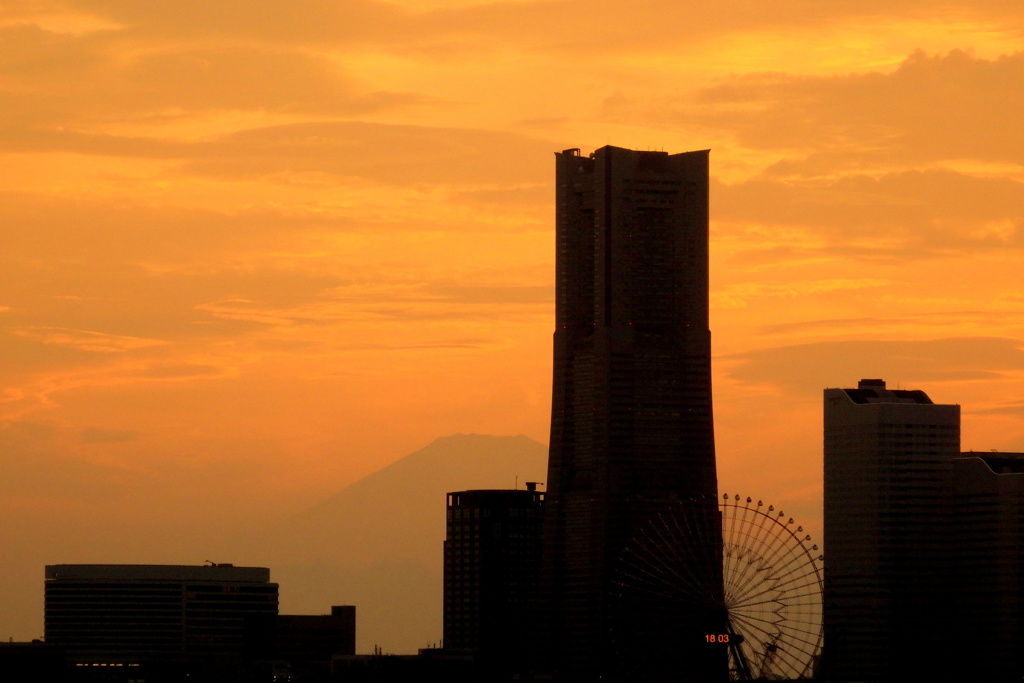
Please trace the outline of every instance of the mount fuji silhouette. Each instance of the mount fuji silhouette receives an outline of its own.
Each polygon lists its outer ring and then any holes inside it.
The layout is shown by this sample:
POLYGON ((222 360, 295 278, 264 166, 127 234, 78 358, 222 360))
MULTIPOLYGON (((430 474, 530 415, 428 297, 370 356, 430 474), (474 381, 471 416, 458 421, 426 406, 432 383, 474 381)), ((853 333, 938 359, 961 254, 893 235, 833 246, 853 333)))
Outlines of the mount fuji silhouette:
POLYGON ((459 434, 436 439, 425 447, 356 482, 292 518, 241 541, 233 554, 234 560, 271 567, 272 580, 280 584, 281 613, 327 614, 331 605, 352 604, 357 607, 357 653, 371 652, 376 646, 389 653, 415 653, 417 649, 442 643, 442 575, 447 493, 462 490, 523 488, 526 481, 544 481, 548 447, 527 437, 459 434))

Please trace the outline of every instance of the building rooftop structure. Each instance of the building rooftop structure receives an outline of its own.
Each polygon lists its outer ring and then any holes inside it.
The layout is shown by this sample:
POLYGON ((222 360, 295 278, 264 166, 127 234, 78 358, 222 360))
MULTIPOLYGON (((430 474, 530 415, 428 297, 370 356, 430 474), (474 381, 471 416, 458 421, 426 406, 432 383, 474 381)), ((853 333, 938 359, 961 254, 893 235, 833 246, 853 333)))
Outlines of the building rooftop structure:
POLYGON ((856 404, 881 403, 887 404, 900 403, 912 403, 928 405, 933 405, 932 401, 923 390, 913 390, 887 389, 885 380, 880 379, 862 379, 856 389, 845 389, 841 390, 856 404))
POLYGON ((990 473, 999 475, 1006 474, 1019 474, 1024 473, 1024 453, 991 451, 977 452, 970 451, 961 453, 961 459, 975 459, 980 460, 990 473))
POLYGON ((237 567, 232 564, 221 564, 211 563, 203 565, 102 564, 69 564, 47 565, 45 569, 47 581, 58 580, 130 582, 134 581, 181 582, 237 582, 270 583, 270 568, 256 567, 237 567))

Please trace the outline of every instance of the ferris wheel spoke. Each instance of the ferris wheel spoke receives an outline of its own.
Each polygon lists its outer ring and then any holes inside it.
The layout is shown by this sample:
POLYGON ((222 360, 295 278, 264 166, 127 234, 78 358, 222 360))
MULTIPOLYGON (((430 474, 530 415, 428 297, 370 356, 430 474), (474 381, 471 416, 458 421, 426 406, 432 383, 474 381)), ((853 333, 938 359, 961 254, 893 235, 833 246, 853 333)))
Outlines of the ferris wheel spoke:
POLYGON ((797 537, 787 529, 789 522, 783 523, 782 518, 782 512, 778 518, 765 515, 763 522, 763 533, 759 536, 759 540, 765 547, 765 560, 776 566, 788 553, 797 552, 803 548, 797 537), (796 548, 793 544, 792 540, 798 541, 796 548))
MULTIPOLYGON (((744 506, 741 511, 737 505, 731 505, 727 502, 722 507, 723 525, 723 546, 727 544, 726 539, 736 539, 740 534, 740 529, 746 524, 748 509, 744 506), (739 519, 737 519, 737 511, 739 514, 739 519)), ((735 574, 739 569, 738 565, 734 565, 729 567, 728 573, 724 571, 724 580, 727 586, 735 579, 735 574)), ((728 502, 728 493, 724 497, 728 502)), ((736 543, 731 545, 736 548, 736 543)))
POLYGON ((812 661, 807 659, 806 655, 811 654, 816 650, 816 644, 807 643, 789 638, 785 638, 781 643, 786 647, 781 647, 780 650, 793 661, 794 667, 801 667, 808 666, 812 661), (798 655, 804 655, 800 658, 798 655))
POLYGON ((701 521, 689 519, 695 515, 686 515, 686 527, 680 525, 678 516, 674 515, 667 520, 662 520, 671 528, 675 534, 698 540, 695 548, 691 548, 691 553, 688 557, 682 553, 683 547, 671 547, 670 551, 674 562, 680 564, 686 568, 691 579, 703 587, 704 598, 718 601, 716 596, 707 594, 717 582, 714 576, 714 569, 703 562, 693 563, 694 557, 703 558, 708 555, 702 550, 712 543, 712 535, 704 521, 705 512, 702 504, 696 515, 701 521))
POLYGON ((737 574, 741 569, 741 563, 743 555, 743 549, 733 544, 727 543, 724 539, 730 538, 729 533, 726 529, 723 533, 723 580, 726 585, 728 585, 736 580, 737 574), (739 554, 733 554, 738 552, 739 554))
POLYGON ((807 565, 797 568, 787 577, 781 585, 786 590, 797 590, 805 588, 810 588, 817 591, 820 594, 823 584, 821 574, 809 559, 807 565))
POLYGON ((809 557, 804 566, 798 568, 784 579, 784 585, 792 585, 796 586, 803 585, 816 585, 820 587, 822 583, 820 572, 809 557), (804 584, 798 584, 801 580, 804 584))
POLYGON ((679 562, 680 557, 677 550, 681 544, 679 536, 673 533, 662 521, 650 531, 657 537, 655 538, 648 537, 649 543, 649 550, 644 554, 650 564, 656 564, 675 576, 679 577, 688 576, 695 581, 699 581, 700 577, 693 574, 691 563, 679 562))
POLYGON ((732 606, 736 609, 742 609, 747 606, 759 606, 771 604, 775 604, 788 614, 796 614, 814 606, 819 603, 810 596, 778 591, 768 595, 752 595, 742 602, 735 602, 732 606))
POLYGON ((630 565, 634 572, 634 576, 641 577, 645 583, 653 587, 671 588, 677 585, 680 581, 684 581, 684 577, 670 564, 645 554, 638 554, 634 553, 630 565))
POLYGON ((782 558, 783 562, 780 567, 780 571, 785 572, 792 566, 803 566, 807 561, 812 559, 802 545, 797 541, 788 554, 782 558))
MULTIPOLYGON (((633 552, 631 557, 634 577, 647 586, 648 592, 664 597, 666 592, 680 598, 696 596, 707 590, 708 580, 692 572, 692 563, 682 562, 672 556, 666 557, 661 552, 633 552)), ((663 541, 660 547, 665 547, 663 541)))
POLYGON ((770 632, 760 628, 756 628, 749 625, 739 625, 734 632, 743 637, 743 641, 740 646, 748 655, 763 643, 770 639, 770 632))
POLYGON ((748 613, 738 613, 730 616, 734 619, 736 623, 742 624, 751 629, 765 630, 769 628, 774 628, 780 620, 776 618, 771 618, 770 613, 748 613))
POLYGON ((786 592, 786 598, 788 603, 795 606, 802 605, 815 605, 821 594, 820 584, 814 583, 809 583, 799 586, 788 588, 786 592), (806 588, 806 592, 794 592, 806 588))
POLYGON ((756 612, 763 612, 767 611, 773 614, 781 611, 786 607, 776 598, 764 600, 750 600, 741 604, 736 604, 731 606, 734 611, 742 614, 756 612))
MULTIPOLYGON (((749 638, 755 641, 762 641, 778 632, 779 623, 748 615, 737 616, 734 621, 746 627, 739 632, 745 631, 763 634, 763 636, 749 638)), ((787 641, 806 645, 809 652, 815 652, 820 642, 820 631, 809 631, 791 627, 785 629, 783 636, 787 641), (803 635, 810 635, 813 639, 804 638, 803 635)))
POLYGON ((806 666, 810 660, 806 658, 806 655, 813 654, 816 646, 787 638, 781 644, 785 646, 781 648, 789 657, 793 658, 794 662, 797 666, 806 666))
POLYGON ((791 610, 785 613, 786 622, 791 625, 796 629, 812 634, 820 633, 821 627, 821 619, 816 615, 793 614, 791 610))
POLYGON ((732 604, 739 604, 747 602, 753 598, 767 596, 767 595, 778 596, 780 592, 777 587, 776 582, 762 576, 758 581, 750 581, 743 585, 731 586, 728 590, 728 594, 732 595, 732 604))
POLYGON ((785 621, 785 618, 773 611, 769 611, 759 610, 760 611, 747 610, 737 612, 737 619, 753 624, 770 624, 775 625, 785 621))
POLYGON ((754 636, 747 639, 744 644, 747 648, 748 658, 757 661, 758 657, 763 655, 765 647, 769 645, 774 647, 776 653, 783 652, 783 657, 792 661, 791 668, 799 675, 804 673, 813 663, 813 658, 817 651, 819 644, 788 636, 777 631, 758 630, 761 636, 754 636), (803 657, 798 657, 796 653, 801 653, 803 657))
POLYGON ((770 590, 770 586, 774 585, 775 582, 771 574, 762 569, 748 568, 734 583, 737 589, 741 591, 747 590, 750 585, 758 586, 765 590, 770 590))
POLYGON ((775 625, 770 624, 766 626, 743 619, 738 619, 736 622, 736 632, 744 637, 743 647, 748 651, 753 650, 755 646, 768 641, 774 631, 767 628, 775 625))
POLYGON ((780 572, 787 563, 790 556, 799 551, 791 547, 789 538, 780 533, 778 529, 774 529, 767 534, 764 541, 765 545, 764 561, 775 572, 780 572))
POLYGON ((815 648, 820 644, 820 631, 809 631, 791 626, 786 628, 786 638, 794 642, 802 643, 815 648), (810 638, 804 637, 800 634, 811 637, 810 638))
POLYGON ((778 533, 778 529, 766 523, 765 528, 766 533, 761 537, 760 542, 763 543, 763 549, 762 557, 767 566, 774 567, 779 564, 780 560, 785 554, 787 550, 783 537, 778 533))
POLYGON ((647 562, 650 566, 659 569, 660 573, 656 570, 652 572, 663 582, 679 588, 679 594, 692 594, 700 591, 708 582, 692 571, 692 568, 683 563, 663 559, 657 561, 651 560, 647 562), (681 571, 678 567, 682 567, 681 571))
POLYGON ((786 623, 794 633, 802 633, 816 638, 820 638, 820 621, 809 621, 791 619, 786 615, 782 613, 770 612, 766 613, 762 611, 753 612, 749 611, 740 611, 736 614, 736 618, 748 621, 752 623, 766 623, 779 624, 786 623), (773 615, 777 618, 772 618, 767 615, 773 615), (809 628, 803 628, 806 624, 809 628))
POLYGON ((806 652, 801 652, 804 658, 798 658, 794 653, 790 652, 788 648, 777 645, 773 653, 774 659, 781 659, 785 661, 787 665, 787 669, 795 676, 802 676, 806 671, 809 665, 802 660, 806 657, 806 652))
POLYGON ((733 595, 731 599, 727 602, 727 606, 730 610, 741 612, 752 609, 762 609, 766 606, 778 601, 778 596, 773 592, 757 592, 747 591, 746 593, 738 595, 733 595))
POLYGON ((759 510, 757 513, 756 522, 748 532, 752 543, 752 547, 761 549, 761 556, 768 555, 770 550, 769 539, 772 533, 772 529, 776 523, 776 519, 772 517, 767 513, 759 510))
POLYGON ((629 573, 630 583, 634 588, 643 588, 645 592, 658 597, 666 597, 666 591, 673 596, 679 593, 687 593, 684 589, 688 587, 692 588, 698 586, 698 582, 690 582, 683 576, 674 571, 671 567, 650 565, 646 568, 634 565, 634 571, 629 573))

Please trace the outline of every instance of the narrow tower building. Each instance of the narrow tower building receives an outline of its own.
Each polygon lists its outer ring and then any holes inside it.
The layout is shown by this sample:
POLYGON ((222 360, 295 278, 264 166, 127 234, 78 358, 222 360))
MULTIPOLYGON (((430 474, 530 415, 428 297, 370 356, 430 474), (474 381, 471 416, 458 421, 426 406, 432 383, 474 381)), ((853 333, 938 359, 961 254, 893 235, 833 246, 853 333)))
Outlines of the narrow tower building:
POLYGON ((707 578, 688 618, 668 625, 636 603, 621 605, 624 560, 635 537, 659 515, 686 503, 712 529, 717 521, 715 452, 713 436, 708 308, 708 152, 669 153, 636 151, 608 146, 585 157, 575 148, 556 154, 556 313, 552 415, 545 528, 543 581, 547 614, 544 642, 557 677, 584 680, 645 668, 658 680, 714 680, 726 671, 724 656, 708 649, 704 635, 719 628, 713 605, 721 602, 720 552, 714 540, 687 562, 707 578), (628 610, 627 627, 618 617, 628 610))

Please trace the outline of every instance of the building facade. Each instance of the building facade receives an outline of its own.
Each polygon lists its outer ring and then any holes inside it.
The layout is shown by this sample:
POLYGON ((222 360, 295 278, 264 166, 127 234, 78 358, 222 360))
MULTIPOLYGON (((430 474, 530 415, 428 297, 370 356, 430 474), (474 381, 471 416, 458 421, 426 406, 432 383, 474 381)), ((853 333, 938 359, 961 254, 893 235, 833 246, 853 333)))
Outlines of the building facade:
POLYGON ((950 648, 945 657, 936 655, 953 631, 952 560, 956 545, 951 477, 960 446, 960 406, 935 404, 923 391, 887 389, 884 380, 862 380, 856 389, 826 389, 824 393, 824 510, 825 592, 823 606, 824 639, 823 672, 826 681, 879 681, 926 680, 949 668, 954 656, 950 648))
POLYGON ((531 636, 536 624, 537 591, 539 582, 544 495, 529 483, 526 490, 476 490, 448 493, 447 498, 447 526, 444 550, 444 651, 448 654, 463 654, 472 656, 482 670, 510 673, 522 665, 532 644, 531 636))
POLYGON ((716 611, 721 602, 720 540, 710 539, 698 556, 684 560, 705 575, 700 596, 677 607, 688 617, 669 625, 634 600, 622 621, 622 564, 635 535, 660 514, 685 501, 707 528, 715 528, 717 490, 712 415, 708 302, 708 151, 673 154, 604 147, 585 158, 575 148, 556 154, 556 316, 551 434, 547 488, 543 578, 545 613, 542 642, 546 660, 559 678, 585 680, 648 668, 652 679, 714 681, 726 667, 723 655, 708 649, 703 635, 722 629, 716 611))
POLYGON ((962 680, 1019 681, 1024 677, 1024 659, 1021 655, 1024 638, 1024 453, 990 452, 965 452, 953 462, 954 499, 956 515, 950 530, 956 534, 957 546, 953 559, 955 594, 954 605, 958 634, 950 640, 956 642, 961 662, 959 673, 962 680))
POLYGON ((356 607, 349 605, 331 607, 330 614, 310 615, 278 615, 276 622, 275 645, 273 652, 275 670, 287 673, 287 677, 279 675, 277 680, 294 680, 302 682, 330 680, 331 663, 337 657, 355 656, 356 626, 356 607))
POLYGON ((70 665, 81 667, 141 666, 164 673, 171 669, 198 675, 214 675, 218 670, 233 671, 246 659, 260 659, 272 650, 274 629, 278 611, 278 585, 269 581, 269 569, 228 565, 192 566, 154 565, 46 565, 44 590, 45 642, 65 650, 70 665))

